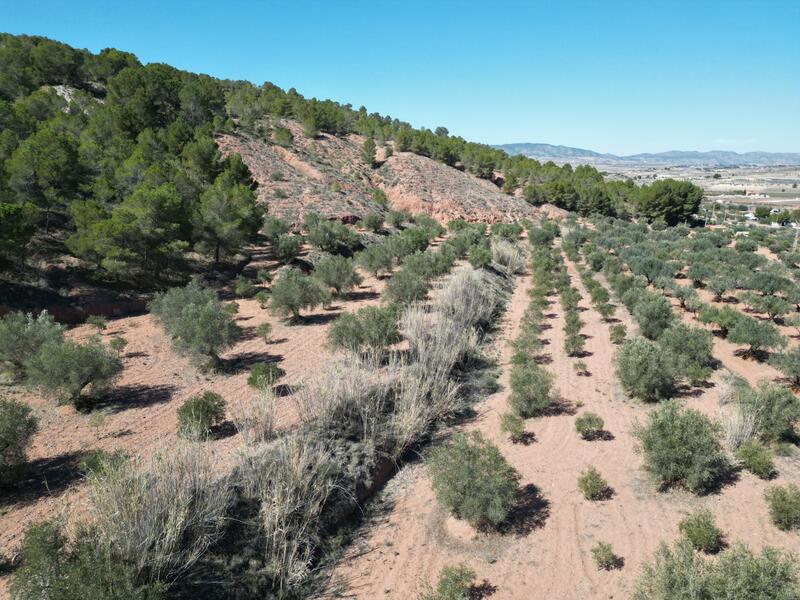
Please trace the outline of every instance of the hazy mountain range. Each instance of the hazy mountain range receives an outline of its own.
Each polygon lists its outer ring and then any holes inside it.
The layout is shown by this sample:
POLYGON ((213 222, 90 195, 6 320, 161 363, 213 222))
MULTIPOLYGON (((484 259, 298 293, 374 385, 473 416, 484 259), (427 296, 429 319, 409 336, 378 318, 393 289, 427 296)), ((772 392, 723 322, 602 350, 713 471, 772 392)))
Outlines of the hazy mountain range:
POLYGON ((644 153, 622 156, 606 153, 600 153, 586 149, 540 143, 512 143, 495 146, 513 155, 519 154, 540 160, 574 161, 580 163, 652 164, 657 165, 729 167, 727 166, 753 166, 800 165, 800 153, 785 153, 755 152, 739 153, 731 151, 669 151, 657 153, 644 153))

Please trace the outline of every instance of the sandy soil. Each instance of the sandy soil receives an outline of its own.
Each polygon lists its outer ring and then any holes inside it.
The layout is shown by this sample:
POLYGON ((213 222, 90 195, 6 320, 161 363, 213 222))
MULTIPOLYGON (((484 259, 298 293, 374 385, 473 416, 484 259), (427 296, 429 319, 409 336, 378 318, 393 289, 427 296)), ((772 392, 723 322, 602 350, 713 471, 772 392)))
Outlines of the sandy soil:
MULTIPOLYGON (((463 562, 475 570, 492 599, 569 598, 623 598, 629 595, 642 562, 650 556, 660 542, 676 539, 680 518, 697 507, 709 507, 729 540, 742 540, 755 547, 766 544, 797 549, 796 535, 780 532, 770 522, 762 494, 768 484, 747 473, 717 493, 701 498, 682 492, 659 493, 641 470, 631 431, 637 421, 642 421, 651 407, 625 397, 613 373, 614 346, 608 341, 608 326, 592 308, 582 312, 589 355, 583 359, 591 374, 585 377, 573 374, 573 360, 563 353, 563 315, 555 297, 545 347, 551 360, 547 368, 553 372, 566 409, 561 414, 529 420, 526 427, 536 440, 528 445, 510 443, 500 431, 499 417, 507 408, 510 349, 506 342, 514 336, 528 301, 529 276, 521 278, 504 318, 500 340, 501 390, 478 407, 478 418, 465 428, 478 429, 494 442, 521 475, 521 486, 533 485, 537 491, 527 494, 527 509, 508 533, 478 533, 448 517, 437 505, 424 464, 403 470, 384 492, 386 511, 371 519, 334 573, 332 588, 345 597, 403 599, 412 598, 424 582, 434 583, 442 566, 463 562), (589 465, 596 466, 614 489, 613 498, 600 502, 585 501, 576 486, 577 475, 589 465), (602 416, 611 440, 583 442, 574 431, 574 411, 592 410, 602 416), (616 571, 597 571, 589 550, 598 541, 608 541, 625 564, 616 571)), ((716 390, 712 388, 684 398, 685 404, 713 415, 717 409, 716 390)), ((800 467, 797 461, 778 457, 779 483, 800 478, 800 467)), ((633 331, 630 316, 618 307, 618 317, 633 331)), ((569 265, 574 285, 584 292, 574 267, 569 265)), ((718 383, 722 372, 717 372, 711 382, 718 383)))
MULTIPOLYGON (((232 407, 248 399, 253 392, 246 382, 250 367, 257 362, 277 361, 286 374, 279 382, 286 392, 280 399, 277 417, 278 427, 290 427, 298 422, 291 390, 334 356, 326 346, 327 332, 337 315, 379 302, 385 282, 362 272, 365 280, 360 287, 336 302, 329 310, 320 309, 308 314, 305 323, 292 325, 270 314, 253 299, 236 299, 239 309, 236 319, 244 331, 241 340, 222 355, 227 373, 206 375, 198 371, 187 358, 176 353, 162 330, 149 314, 111 320, 102 335, 105 342, 115 335, 122 335, 129 343, 122 356, 124 371, 104 406, 90 415, 78 413, 70 406, 55 406, 53 402, 24 390, 11 390, 6 396, 21 398, 34 406, 41 425, 29 452, 28 479, 0 499, 0 555, 13 555, 28 524, 47 518, 81 497, 82 480, 77 467, 83 456, 92 448, 121 449, 132 455, 146 456, 175 443, 177 423, 176 410, 190 396, 208 390, 220 393, 232 407), (255 329, 262 321, 273 324, 270 344, 255 335, 255 329)), ((232 457, 241 440, 231 422, 225 422, 215 440, 209 442, 220 457, 232 457)), ((95 333, 94 327, 83 325, 69 331, 68 335, 77 339, 85 338, 95 333)), ((274 269, 278 265, 267 258, 257 258, 247 269, 274 269)))

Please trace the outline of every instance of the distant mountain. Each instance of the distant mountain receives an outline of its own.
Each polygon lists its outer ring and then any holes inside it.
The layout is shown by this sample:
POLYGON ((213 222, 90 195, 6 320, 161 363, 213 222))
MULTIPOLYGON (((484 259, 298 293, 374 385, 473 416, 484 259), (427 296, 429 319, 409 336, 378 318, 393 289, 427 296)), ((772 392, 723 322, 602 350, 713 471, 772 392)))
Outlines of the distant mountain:
POLYGON ((494 146, 514 155, 519 154, 540 160, 575 161, 575 162, 617 164, 642 164, 688 166, 713 166, 717 167, 744 166, 800 165, 800 153, 782 153, 756 152, 738 153, 730 151, 710 151, 706 152, 690 151, 670 151, 658 153, 644 153, 622 156, 566 146, 537 143, 513 143, 494 146))

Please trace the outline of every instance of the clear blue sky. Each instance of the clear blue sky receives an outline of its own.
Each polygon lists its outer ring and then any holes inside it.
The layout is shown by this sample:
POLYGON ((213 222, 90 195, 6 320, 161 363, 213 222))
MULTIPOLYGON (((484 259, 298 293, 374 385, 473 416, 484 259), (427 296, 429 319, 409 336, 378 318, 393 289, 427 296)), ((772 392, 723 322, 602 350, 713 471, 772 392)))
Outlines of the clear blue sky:
POLYGON ((776 0, 506 1, 349 1, 345 0, 227 1, 40 1, 0 0, 0 31, 43 35, 94 51, 111 46, 134 52, 143 62, 166 62, 181 68, 225 78, 267 81, 312 96, 346 102, 430 128, 442 125, 470 140, 492 143, 531 141, 570 145, 619 154, 670 149, 800 151, 800 0, 776 0))

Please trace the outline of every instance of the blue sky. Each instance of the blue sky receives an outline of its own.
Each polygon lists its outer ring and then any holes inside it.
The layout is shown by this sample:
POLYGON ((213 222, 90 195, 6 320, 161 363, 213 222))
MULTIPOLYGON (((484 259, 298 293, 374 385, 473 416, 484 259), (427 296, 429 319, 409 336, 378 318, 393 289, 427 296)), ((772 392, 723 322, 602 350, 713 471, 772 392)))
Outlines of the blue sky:
POLYGON ((266 81, 312 96, 346 102, 430 128, 442 125, 467 139, 489 143, 532 141, 583 147, 605 152, 628 153, 675 149, 800 151, 800 0, 724 1, 699 0, 583 1, 349 1, 170 1, 139 0, 135 2, 0 0, 0 31, 43 35, 92 50, 115 47, 133 52, 144 62, 163 62, 224 78, 266 81))

